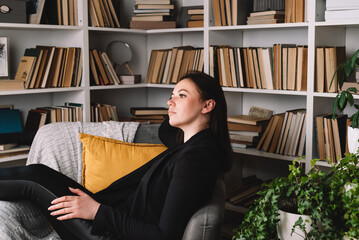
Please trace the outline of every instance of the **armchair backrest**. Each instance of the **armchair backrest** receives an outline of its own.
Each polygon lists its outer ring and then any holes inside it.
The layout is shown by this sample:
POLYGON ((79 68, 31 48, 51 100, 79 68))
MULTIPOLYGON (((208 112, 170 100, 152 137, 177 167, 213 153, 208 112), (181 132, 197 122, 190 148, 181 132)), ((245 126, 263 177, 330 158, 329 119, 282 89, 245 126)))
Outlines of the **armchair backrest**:
POLYGON ((192 217, 188 223, 184 234, 182 240, 219 240, 221 235, 221 226, 223 218, 224 211, 225 193, 225 187, 224 180, 220 177, 217 181, 214 192, 211 199, 209 203, 197 211, 192 217))

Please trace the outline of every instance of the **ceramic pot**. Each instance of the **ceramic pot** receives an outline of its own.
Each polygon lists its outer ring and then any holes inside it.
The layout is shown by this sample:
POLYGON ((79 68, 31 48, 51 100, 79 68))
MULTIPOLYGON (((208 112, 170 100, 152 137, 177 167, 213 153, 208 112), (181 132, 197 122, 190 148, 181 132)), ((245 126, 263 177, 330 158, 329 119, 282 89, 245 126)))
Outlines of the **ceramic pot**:
POLYGON ((350 125, 348 128, 347 138, 348 140, 348 148, 350 153, 357 153, 359 146, 359 128, 352 128, 350 125))
POLYGON ((292 228, 296 221, 297 221, 301 216, 304 221, 308 220, 310 221, 305 223, 306 227, 305 227, 307 234, 311 229, 311 221, 309 216, 305 215, 295 214, 280 210, 278 211, 280 220, 277 225, 278 238, 282 240, 303 240, 305 235, 305 233, 298 227, 296 227, 294 232, 293 233, 291 237, 291 234, 292 228))

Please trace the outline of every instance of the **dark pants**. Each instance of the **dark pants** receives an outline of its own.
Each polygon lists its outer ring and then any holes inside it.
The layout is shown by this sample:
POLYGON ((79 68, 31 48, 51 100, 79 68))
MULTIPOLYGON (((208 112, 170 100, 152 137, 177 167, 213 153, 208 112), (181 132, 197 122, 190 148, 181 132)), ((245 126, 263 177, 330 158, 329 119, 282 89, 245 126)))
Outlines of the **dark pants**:
POLYGON ((68 195, 75 195, 67 188, 70 187, 80 189, 95 199, 97 198, 92 193, 76 182, 68 177, 44 165, 37 164, 21 167, 6 168, 0 169, 0 200, 30 200, 38 205, 58 234, 62 239, 69 240, 76 240, 80 239, 93 240, 109 240, 109 237, 91 235, 91 220, 75 219, 59 221, 54 217, 50 215, 48 208, 51 204, 51 201, 61 196, 68 195))

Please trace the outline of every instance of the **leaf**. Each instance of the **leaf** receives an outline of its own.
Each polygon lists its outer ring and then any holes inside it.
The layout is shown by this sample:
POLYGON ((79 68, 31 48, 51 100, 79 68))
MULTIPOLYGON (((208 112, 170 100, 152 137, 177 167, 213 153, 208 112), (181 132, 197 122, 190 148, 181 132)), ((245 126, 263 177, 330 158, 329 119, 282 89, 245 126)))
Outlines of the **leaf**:
POLYGON ((336 109, 340 107, 338 106, 339 104, 339 98, 341 94, 338 94, 335 99, 333 106, 332 117, 334 119, 336 115, 336 109))
POLYGON ((354 68, 355 66, 356 61, 359 53, 359 49, 352 55, 351 60, 351 67, 354 68))
POLYGON ((348 91, 346 91, 346 98, 347 98, 350 105, 351 106, 353 106, 354 102, 354 98, 352 94, 348 91))
MULTIPOLYGON (((331 82, 329 87, 330 89, 334 81, 336 75, 339 74, 344 67, 344 63, 343 63, 339 65, 335 71, 332 77, 331 82)), ((343 75, 338 75, 338 80, 340 91, 342 88, 342 84, 343 86, 344 78, 343 80, 341 76, 343 75)))
POLYGON ((346 90, 349 92, 357 93, 357 88, 355 87, 351 87, 346 90))
POLYGON ((351 66, 351 62, 350 60, 346 60, 345 65, 345 73, 347 77, 350 76, 353 69, 352 64, 351 66))

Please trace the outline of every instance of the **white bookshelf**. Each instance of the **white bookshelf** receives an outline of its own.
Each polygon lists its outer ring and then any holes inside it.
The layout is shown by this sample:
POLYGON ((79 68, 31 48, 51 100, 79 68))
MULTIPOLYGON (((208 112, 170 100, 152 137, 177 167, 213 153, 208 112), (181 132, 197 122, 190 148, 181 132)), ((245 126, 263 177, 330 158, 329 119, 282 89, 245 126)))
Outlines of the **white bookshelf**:
MULTIPOLYGON (((205 72, 209 73, 208 56, 209 45, 222 45, 226 44, 236 47, 270 47, 277 43, 291 43, 299 45, 308 45, 308 88, 306 92, 293 91, 237 88, 223 88, 227 99, 229 115, 240 114, 246 114, 251 106, 256 106, 272 109, 275 114, 298 108, 307 108, 305 160, 307 172, 310 166, 310 159, 316 157, 314 117, 318 114, 331 111, 333 102, 336 94, 328 93, 318 93, 314 92, 315 74, 315 46, 346 45, 348 57, 358 48, 357 41, 359 37, 359 21, 324 22, 325 0, 307 1, 306 11, 307 21, 302 23, 259 25, 248 25, 216 27, 213 22, 212 1, 198 0, 194 1, 185 0, 175 2, 177 9, 182 6, 203 4, 205 12, 205 23, 203 28, 190 28, 144 30, 97 28, 88 26, 87 1, 79 1, 79 26, 64 26, 25 24, 0 23, 0 35, 9 37, 10 45, 10 73, 14 76, 20 59, 24 52, 25 48, 34 47, 38 45, 51 45, 69 47, 82 47, 84 56, 83 75, 81 86, 77 88, 69 88, 41 89, 14 91, 0 91, 0 104, 13 104, 21 110, 23 121, 25 121, 27 112, 31 108, 48 105, 61 105, 68 101, 82 103, 84 107, 84 121, 90 121, 90 108, 91 102, 99 101, 117 106, 119 116, 130 117, 130 106, 165 106, 168 98, 174 86, 170 85, 144 83, 151 50, 169 48, 178 46, 191 45, 195 47, 203 47, 205 57, 204 66, 205 72), (127 42, 133 50, 133 57, 130 64, 133 71, 142 76, 142 83, 134 85, 104 86, 90 86, 90 73, 88 53, 91 48, 105 49, 108 43, 115 40, 119 40, 127 42)), ((274 158, 290 161, 294 158, 247 149, 238 153, 262 157, 274 158)), ((123 4, 122 17, 129 21, 132 8, 134 3, 127 1, 123 4)), ((357 102, 359 96, 355 96, 357 102)), ((119 71, 126 71, 125 68, 119 71)))

